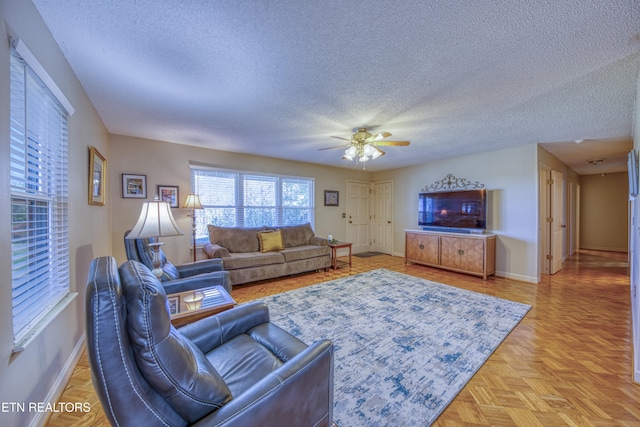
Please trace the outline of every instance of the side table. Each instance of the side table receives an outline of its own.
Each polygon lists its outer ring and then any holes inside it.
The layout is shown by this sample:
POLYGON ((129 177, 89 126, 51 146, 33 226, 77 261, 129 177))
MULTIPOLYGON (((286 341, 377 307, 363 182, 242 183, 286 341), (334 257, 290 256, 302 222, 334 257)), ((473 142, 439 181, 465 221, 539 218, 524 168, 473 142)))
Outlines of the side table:
POLYGON ((344 242, 336 242, 334 243, 329 243, 328 245, 331 249, 331 266, 335 271, 338 267, 338 261, 346 265, 347 263, 351 268, 352 264, 352 243, 344 242), (348 262, 346 261, 338 260, 337 249, 348 248, 348 262))
POLYGON ((180 327, 198 320, 234 307, 237 303, 221 285, 211 287, 171 294, 167 295, 171 314, 171 323, 176 327, 180 327), (202 293, 202 298, 197 304, 190 301, 196 293, 202 293))

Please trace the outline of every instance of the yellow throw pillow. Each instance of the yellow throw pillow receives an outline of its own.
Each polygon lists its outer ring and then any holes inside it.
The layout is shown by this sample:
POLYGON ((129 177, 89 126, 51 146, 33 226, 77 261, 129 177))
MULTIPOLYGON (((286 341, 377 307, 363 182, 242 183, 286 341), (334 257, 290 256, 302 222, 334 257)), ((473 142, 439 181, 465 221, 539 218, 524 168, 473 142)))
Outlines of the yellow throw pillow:
POLYGON ((281 230, 272 230, 258 233, 258 237, 260 242, 260 251, 263 252, 278 251, 284 249, 284 248, 281 230))

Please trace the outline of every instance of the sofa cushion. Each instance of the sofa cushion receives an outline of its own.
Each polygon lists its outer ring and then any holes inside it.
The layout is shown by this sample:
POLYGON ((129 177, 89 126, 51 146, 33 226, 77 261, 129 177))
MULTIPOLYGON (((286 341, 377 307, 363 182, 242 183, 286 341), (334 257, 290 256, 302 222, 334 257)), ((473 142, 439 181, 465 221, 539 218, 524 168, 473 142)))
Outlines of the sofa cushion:
POLYGON ((285 262, 285 257, 278 252, 250 252, 248 253, 234 253, 229 257, 223 258, 223 262, 225 270, 231 270, 255 267, 277 264, 281 264, 285 262))
POLYGON ((266 229, 262 227, 247 228, 241 227, 220 227, 212 225, 208 225, 209 238, 211 243, 215 243, 226 248, 233 253, 252 252, 256 252, 260 250, 257 233, 266 229))
POLYGON ((270 230, 257 233, 258 238, 260 243, 260 252, 269 252, 278 251, 284 249, 282 234, 281 230, 270 230))
POLYGON ((188 422, 193 422, 214 410, 218 409, 231 399, 231 392, 222 378, 198 347, 178 332, 170 323, 169 309, 165 291, 159 280, 143 265, 134 261, 127 261, 119 269, 127 311, 127 327, 137 365, 151 386, 188 422))
POLYGON ((282 232, 284 247, 287 248, 304 245, 308 245, 310 241, 311 237, 313 237, 314 233, 309 222, 304 224, 291 226, 284 226, 279 228, 282 232))
POLYGON ((280 254, 284 256, 286 262, 290 262, 298 260, 307 259, 322 256, 326 256, 330 255, 330 248, 327 246, 305 245, 292 248, 287 248, 279 252, 280 254))

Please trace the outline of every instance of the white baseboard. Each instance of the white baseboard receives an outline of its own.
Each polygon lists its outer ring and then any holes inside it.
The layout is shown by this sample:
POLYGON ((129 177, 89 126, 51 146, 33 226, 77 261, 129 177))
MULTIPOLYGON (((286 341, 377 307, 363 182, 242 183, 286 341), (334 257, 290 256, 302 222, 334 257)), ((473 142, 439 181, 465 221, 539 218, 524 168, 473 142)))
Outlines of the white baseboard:
POLYGON ((628 252, 628 248, 611 247, 597 246, 581 246, 580 249, 589 250, 599 251, 616 252, 620 252, 624 253, 628 252))
MULTIPOLYGON (((73 373, 74 370, 79 360, 85 345, 86 336, 84 332, 78 341, 71 354, 46 397, 43 403, 54 405, 57 403, 73 373)), ((40 412, 39 411, 30 424, 30 427, 44 427, 52 413, 45 411, 40 412)))
POLYGON ((496 271, 495 274, 496 276, 510 279, 529 283, 538 284, 539 282, 538 278, 534 277, 517 274, 510 273, 502 271, 496 271))

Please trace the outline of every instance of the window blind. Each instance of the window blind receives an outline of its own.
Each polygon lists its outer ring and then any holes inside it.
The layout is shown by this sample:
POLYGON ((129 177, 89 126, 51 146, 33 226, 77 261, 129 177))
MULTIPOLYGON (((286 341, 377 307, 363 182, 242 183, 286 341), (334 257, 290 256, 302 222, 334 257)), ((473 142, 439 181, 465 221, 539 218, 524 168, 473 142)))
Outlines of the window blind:
POLYGON ((24 339, 53 307, 69 293, 68 204, 67 112, 47 87, 12 46, 10 62, 10 157, 9 165, 11 202, 11 254, 12 276, 12 306, 14 345, 24 339))
POLYGON ((207 224, 211 224, 226 227, 253 227, 294 225, 309 222, 314 227, 314 194, 315 180, 312 178, 265 174, 199 167, 191 166, 191 186, 194 193, 199 195, 204 209, 196 213, 196 238, 201 239, 208 237, 207 224))

